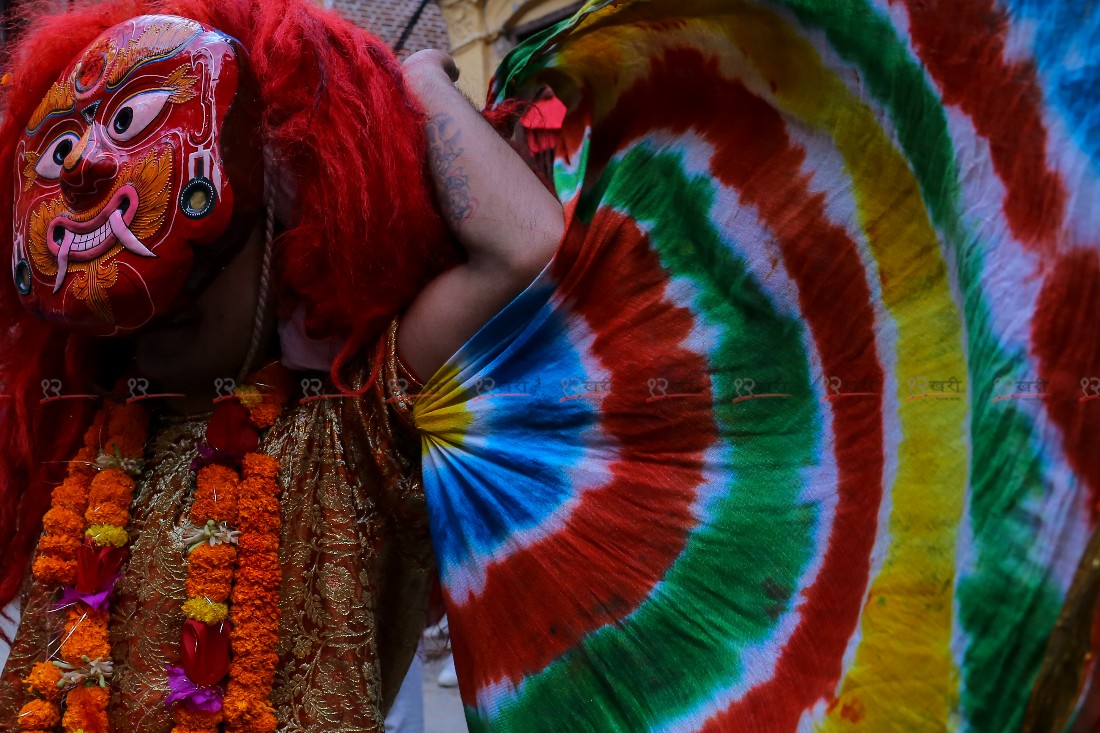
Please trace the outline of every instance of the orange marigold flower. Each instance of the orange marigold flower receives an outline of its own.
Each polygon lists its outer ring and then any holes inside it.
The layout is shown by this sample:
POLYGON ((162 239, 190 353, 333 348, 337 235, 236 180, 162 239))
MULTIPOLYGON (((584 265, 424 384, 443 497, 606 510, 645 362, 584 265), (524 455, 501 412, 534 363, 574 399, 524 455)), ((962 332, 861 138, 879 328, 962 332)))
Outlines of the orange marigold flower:
POLYGON ((66 711, 62 721, 65 731, 76 731, 81 730, 85 733, 108 733, 108 726, 107 709, 109 698, 109 688, 96 686, 90 687, 81 686, 70 690, 66 698, 66 711))
POLYGON ((211 519, 236 524, 238 509, 237 505, 239 477, 234 469, 218 464, 212 464, 199 470, 196 477, 197 486, 191 512, 191 519, 194 524, 201 526, 211 519))
POLYGON ((288 370, 279 363, 274 362, 250 376, 249 380, 250 384, 242 386, 238 391, 242 398, 241 400, 248 410, 250 419, 253 425, 260 429, 268 428, 278 419, 295 387, 288 370))
POLYGON ((188 556, 189 567, 186 588, 189 597, 204 597, 216 603, 223 603, 231 593, 237 551, 232 545, 224 544, 212 546, 204 544, 196 547, 188 556))
POLYGON ((107 525, 111 525, 121 527, 125 527, 129 521, 129 513, 128 508, 117 505, 113 503, 104 503, 90 506, 85 515, 88 522, 92 524, 107 525))
POLYGON ((173 719, 177 725, 190 730, 214 730, 221 722, 223 718, 221 711, 208 712, 199 710, 190 710, 185 704, 176 704, 173 709, 173 719))
POLYGON ((242 475, 245 479, 264 478, 272 480, 277 479, 279 472, 279 461, 273 457, 258 453, 249 453, 244 456, 242 463, 242 475))
POLYGON ((281 614, 277 606, 277 598, 273 598, 263 603, 241 603, 235 599, 232 607, 231 620, 235 628, 247 628, 249 634, 255 633, 255 629, 263 628, 270 629, 277 635, 277 627, 281 614))
POLYGON ((85 655, 91 659, 108 658, 110 653, 108 634, 107 615, 90 609, 85 610, 75 608, 68 611, 66 625, 66 637, 61 649, 61 655, 68 663, 79 663, 85 655))
POLYGON ((61 721, 60 710, 56 704, 48 700, 37 699, 27 702, 22 708, 18 716, 19 727, 25 731, 36 730, 47 730, 56 726, 61 721))
POLYGON ((250 490, 254 480, 246 480, 242 486, 242 490, 238 502, 239 517, 238 526, 244 531, 250 533, 262 533, 277 534, 281 526, 280 506, 277 498, 273 496, 254 493, 250 490))
POLYGON ((277 725, 272 706, 265 698, 260 699, 253 691, 242 689, 234 690, 231 682, 230 687, 223 702, 223 711, 226 721, 226 729, 227 733, 245 732, 250 733, 272 733, 277 725))
POLYGON ((143 454, 148 430, 148 413, 140 403, 122 403, 114 406, 110 413, 108 421, 108 430, 109 440, 103 451, 112 455, 116 449, 126 458, 134 458, 139 457, 143 454))
POLYGON ((57 685, 63 675, 56 666, 48 662, 39 662, 34 665, 24 681, 26 687, 47 700, 56 701, 61 697, 62 691, 57 685))
POLYGON ((273 425, 282 412, 282 405, 272 404, 264 401, 259 404, 248 408, 251 421, 257 428, 264 429, 273 425))
POLYGON ((79 515, 83 515, 87 506, 89 481, 83 477, 77 476, 71 476, 53 489, 51 497, 51 507, 64 507, 79 515))
POLYGON ((43 528, 45 532, 73 536, 79 536, 83 534, 85 523, 83 518, 71 510, 64 507, 53 507, 43 516, 43 528))
POLYGON ((89 481, 96 475, 97 469, 94 463, 99 453, 93 453, 80 450, 70 463, 69 470, 69 476, 73 478, 78 478, 85 481, 89 481))
MULTIPOLYGON (((246 666, 257 674, 266 674, 267 667, 260 668, 257 663, 258 659, 267 655, 278 641, 277 629, 272 628, 270 631, 266 629, 255 629, 250 633, 232 633, 231 638, 232 650, 235 658, 241 658, 246 661, 246 666)), ((274 670, 277 665, 277 657, 272 654, 273 660, 269 669, 274 670)))
POLYGON ((64 560, 71 560, 75 559, 76 550, 82 543, 78 536, 65 534, 43 534, 39 541, 39 549, 40 553, 64 560))
POLYGON ((242 553, 255 554, 267 554, 273 556, 277 556, 279 545, 279 536, 266 533, 255 533, 245 530, 238 539, 238 548, 242 553))
POLYGON ((237 585, 233 595, 234 603, 249 603, 254 599, 266 599, 277 593, 281 583, 281 570, 276 559, 265 557, 248 556, 243 554, 237 573, 237 585))
POLYGON ((47 585, 60 585, 65 586, 75 584, 77 565, 75 559, 62 559, 49 555, 39 554, 32 565, 32 573, 36 580, 47 585))
POLYGON ((105 423, 105 412, 102 408, 97 413, 92 423, 85 433, 83 446, 69 464, 67 473, 70 477, 90 480, 96 473, 95 461, 99 453, 102 436, 103 427, 105 423))
POLYGON ((135 485, 133 479, 121 470, 112 468, 103 470, 93 479, 89 488, 88 502, 90 506, 99 504, 110 503, 128 508, 131 504, 135 485))

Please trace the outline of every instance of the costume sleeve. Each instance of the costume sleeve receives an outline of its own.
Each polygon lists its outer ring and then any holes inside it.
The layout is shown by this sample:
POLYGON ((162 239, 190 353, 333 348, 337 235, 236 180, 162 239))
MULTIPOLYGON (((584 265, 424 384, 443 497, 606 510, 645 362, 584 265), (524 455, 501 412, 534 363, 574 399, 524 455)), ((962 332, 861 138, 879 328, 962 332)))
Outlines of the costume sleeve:
POLYGON ((1100 305, 1100 251, 1094 207, 1075 204, 1097 193, 1100 139, 1093 115, 1099 88, 1083 84, 1100 62, 1098 21, 1064 3, 985 3, 640 0, 596 3, 512 53, 497 74, 498 99, 547 82, 569 106, 554 176, 567 216, 566 240, 545 273, 429 380, 415 406, 434 544, 445 591, 462 694, 473 731, 755 731, 1014 731, 1065 720, 1080 693, 1089 625, 1060 650, 1061 672, 1045 660, 1055 622, 1090 606, 1074 579, 1093 526, 1100 479, 1100 350, 1094 332, 1100 305))

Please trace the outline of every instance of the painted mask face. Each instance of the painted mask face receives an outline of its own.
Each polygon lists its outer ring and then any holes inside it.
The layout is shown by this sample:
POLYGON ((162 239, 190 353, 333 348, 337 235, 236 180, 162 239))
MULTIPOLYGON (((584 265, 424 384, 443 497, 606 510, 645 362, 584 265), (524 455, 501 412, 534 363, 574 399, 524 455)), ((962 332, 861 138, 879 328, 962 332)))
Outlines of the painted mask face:
POLYGON ((142 16, 102 33, 62 74, 29 120, 16 154, 13 278, 26 309, 57 324, 99 335, 115 335, 133 331, 189 302, 242 247, 260 211, 263 186, 257 86, 238 43, 193 21, 172 16, 142 16))

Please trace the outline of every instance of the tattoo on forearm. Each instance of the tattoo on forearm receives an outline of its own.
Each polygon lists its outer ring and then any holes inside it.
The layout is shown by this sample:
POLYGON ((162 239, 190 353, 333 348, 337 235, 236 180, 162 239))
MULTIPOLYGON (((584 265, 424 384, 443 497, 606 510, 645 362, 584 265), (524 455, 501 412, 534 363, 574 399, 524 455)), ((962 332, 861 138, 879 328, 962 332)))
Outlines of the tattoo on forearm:
POLYGON ((478 202, 471 192, 469 177, 461 166, 456 164, 466 149, 461 146, 462 130, 450 114, 440 113, 431 118, 426 126, 430 165, 440 194, 441 204, 445 215, 452 226, 456 227, 469 220, 477 210, 478 202))

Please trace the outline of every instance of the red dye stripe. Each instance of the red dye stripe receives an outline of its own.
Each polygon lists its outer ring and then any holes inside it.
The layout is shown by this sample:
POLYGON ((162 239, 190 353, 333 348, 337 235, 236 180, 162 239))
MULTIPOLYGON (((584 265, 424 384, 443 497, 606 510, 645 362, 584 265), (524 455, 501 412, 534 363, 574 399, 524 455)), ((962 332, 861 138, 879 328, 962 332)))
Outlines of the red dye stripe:
MULTIPOLYGON (((703 452, 717 440, 705 358, 680 346, 695 324, 691 312, 664 299, 667 278, 647 239, 629 219, 607 210, 597 214, 585 239, 585 247, 600 252, 599 267, 584 268, 586 283, 576 283, 570 306, 596 333, 591 352, 611 376, 610 394, 604 398, 600 428, 619 449, 608 484, 585 493, 561 530, 489 566, 483 592, 465 602, 447 596, 455 659, 466 704, 473 704, 475 691, 502 680, 515 681, 540 670, 593 631, 624 618, 644 600, 680 553, 696 522, 691 510, 701 481, 703 452), (695 396, 646 403, 648 381, 662 376, 695 396), (654 341, 621 338, 623 330, 644 321, 654 341)), ((575 252, 576 241, 565 246, 575 252)))
POLYGON ((1005 57, 1009 21, 991 0, 904 0, 910 16, 910 32, 915 49, 941 91, 945 105, 959 106, 972 120, 978 133, 989 141, 993 166, 1006 188, 1004 212, 1014 236, 1024 244, 1039 251, 1052 251, 1063 219, 1067 194, 1062 176, 1046 166, 1047 133, 1041 117, 1042 92, 1034 65, 1029 62, 1008 62, 1005 57))
POLYGON ((1060 258, 1049 274, 1041 290, 1032 329, 1032 348, 1038 360, 1040 377, 1047 382, 1046 407, 1051 419, 1060 430, 1069 463, 1091 491, 1091 510, 1094 518, 1100 498, 1100 450, 1096 449, 1100 432, 1100 399, 1095 398, 1100 388, 1100 341, 1097 337, 1097 317, 1100 312, 1100 253, 1094 250, 1077 249, 1060 258))
MULTIPOLYGON (((802 172, 804 152, 789 141, 780 115, 742 87, 723 96, 739 114, 728 128, 730 137, 745 145, 720 148, 713 167, 721 179, 739 190, 743 202, 757 207, 762 220, 776 235, 788 270, 798 287, 801 313, 811 329, 826 376, 840 378, 840 384, 858 384, 861 392, 883 393, 885 379, 875 349, 874 314, 863 264, 848 233, 828 220, 823 194, 810 194, 808 176, 802 172), (745 147, 755 148, 753 155, 744 155, 745 147)), ((823 567, 814 585, 806 591, 801 623, 784 649, 771 683, 754 687, 743 699, 712 719, 704 730, 712 732, 739 729, 752 720, 758 730, 795 730, 802 713, 819 699, 832 697, 842 673, 842 656, 859 620, 862 599, 869 580, 869 567, 883 490, 884 456, 881 397, 833 400, 832 404, 838 471, 838 504, 823 567)))
MULTIPOLYGON (((884 376, 875 351, 874 314, 863 264, 848 233, 828 220, 822 194, 811 194, 809 177, 802 171, 805 153, 790 142, 780 115, 738 83, 721 78, 715 65, 695 50, 671 51, 647 80, 624 96, 593 140, 593 153, 606 160, 615 145, 660 128, 682 133, 694 129, 716 148, 710 171, 722 182, 738 190, 743 202, 756 207, 763 222, 778 239, 788 271, 798 287, 802 315, 810 327, 826 374, 848 384, 860 383, 858 391, 882 393, 884 376)), ((772 679, 756 686, 743 699, 710 722, 708 731, 748 730, 774 731, 794 729, 803 711, 823 698, 831 699, 842 674, 842 656, 857 625, 867 584, 882 492, 884 461, 881 398, 832 400, 838 474, 838 501, 832 532, 818 579, 803 595, 802 620, 784 650, 772 679)))

